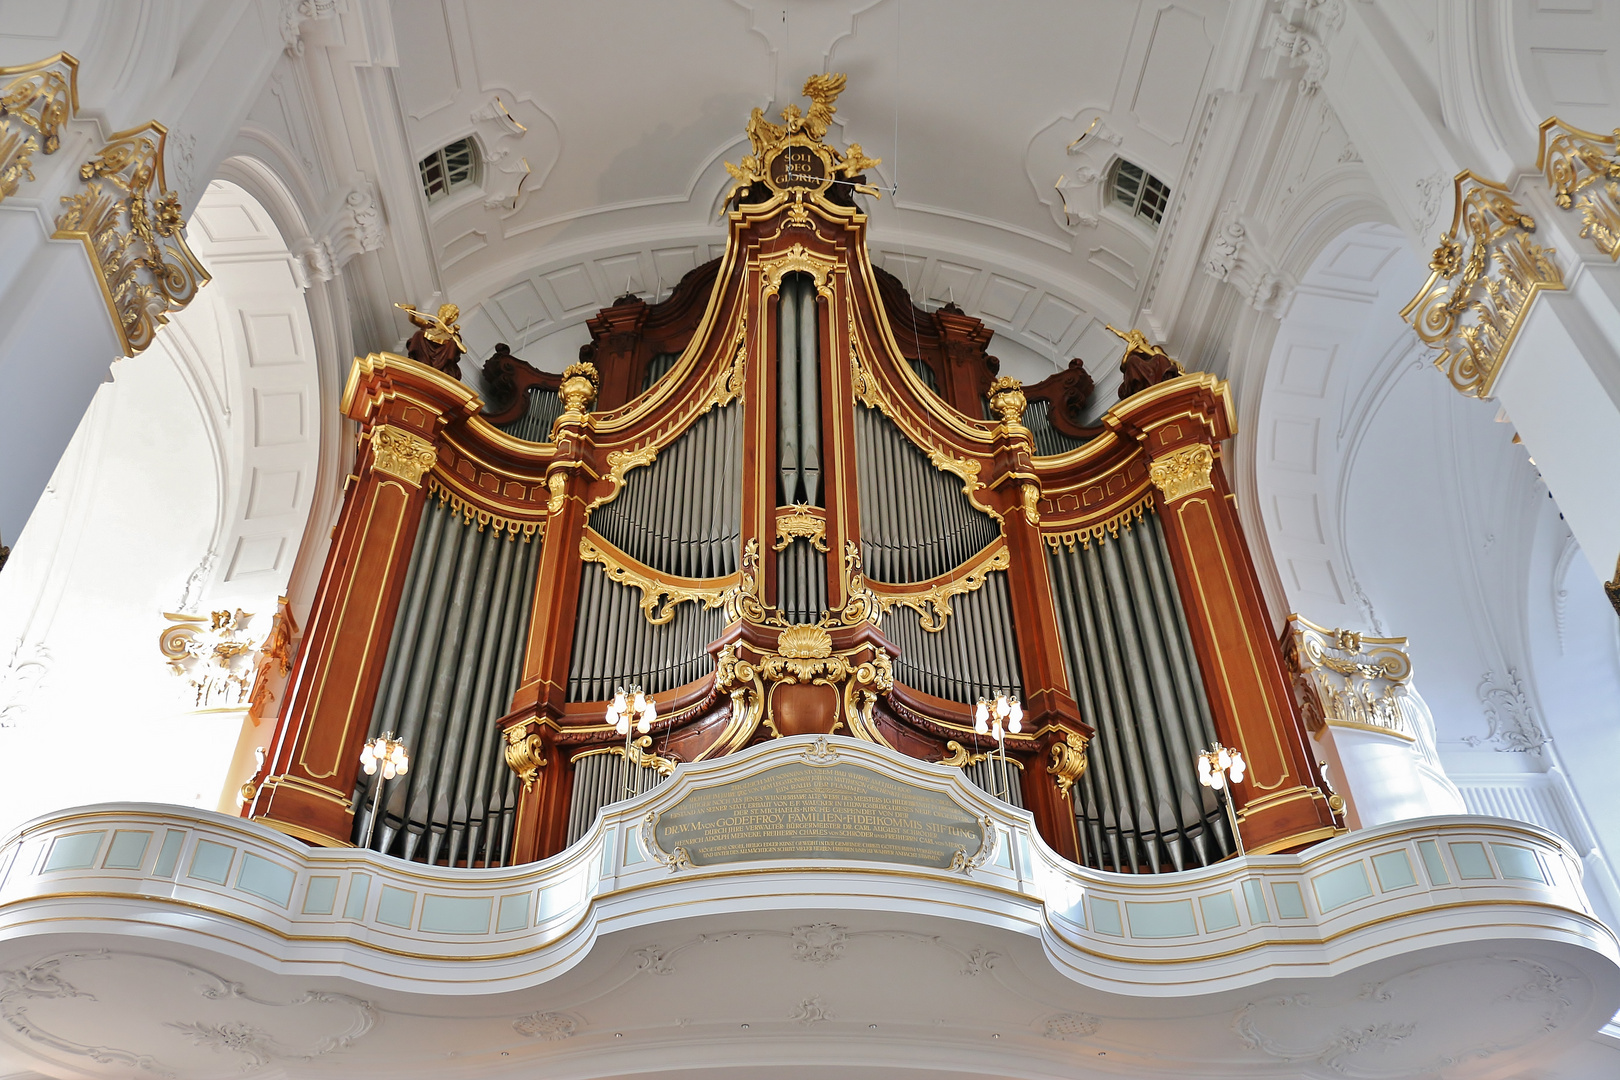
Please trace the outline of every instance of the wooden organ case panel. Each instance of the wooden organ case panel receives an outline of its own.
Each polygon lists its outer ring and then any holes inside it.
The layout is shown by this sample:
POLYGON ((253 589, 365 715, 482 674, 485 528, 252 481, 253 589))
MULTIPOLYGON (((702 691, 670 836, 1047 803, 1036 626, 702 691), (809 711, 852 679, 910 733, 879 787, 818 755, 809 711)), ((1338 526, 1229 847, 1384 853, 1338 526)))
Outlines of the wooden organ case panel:
POLYGON ((1091 382, 1080 362, 1034 388, 997 376, 986 327, 950 306, 926 313, 867 259, 864 154, 822 142, 841 76, 807 83, 811 113, 748 125, 753 146, 727 199, 725 256, 690 273, 660 305, 626 296, 589 322, 593 341, 561 376, 536 371, 501 345, 485 364, 488 406, 439 371, 387 353, 356 361, 343 409, 362 425, 361 451, 272 746, 246 813, 316 843, 360 843, 427 864, 477 866, 543 859, 581 837, 601 805, 659 784, 681 762, 717 757, 775 736, 839 732, 964 769, 971 779, 1032 812, 1041 835, 1062 855, 1108 871, 1159 872, 1211 863, 1234 850, 1221 810, 1196 782, 1193 755, 1214 739, 1244 750, 1252 780, 1235 791, 1249 851, 1295 849, 1335 832, 1217 458, 1234 425, 1225 383, 1181 369, 1133 330, 1125 359, 1127 396, 1090 429, 1078 425, 1091 382), (405 738, 412 772, 383 790, 358 770, 362 742, 386 730, 405 738), (1001 692, 1021 698, 1026 723, 1000 754, 972 724, 975 702, 1001 692), (605 712, 618 689, 645 691, 659 713, 646 733, 618 734, 605 712))

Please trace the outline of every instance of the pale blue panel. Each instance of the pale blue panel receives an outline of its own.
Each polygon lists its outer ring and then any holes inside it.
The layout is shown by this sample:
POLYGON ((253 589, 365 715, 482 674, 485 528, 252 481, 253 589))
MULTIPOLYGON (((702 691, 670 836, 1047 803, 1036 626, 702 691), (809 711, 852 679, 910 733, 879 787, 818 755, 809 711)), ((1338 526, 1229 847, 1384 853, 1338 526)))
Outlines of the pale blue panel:
POLYGON ((497 920, 497 932, 508 932, 523 929, 528 926, 530 899, 529 893, 507 895, 500 898, 497 920))
POLYGON ((1126 902, 1125 907, 1131 930, 1131 936, 1139 938, 1171 938, 1196 936, 1198 932, 1191 900, 1178 900, 1162 902, 1126 902))
POLYGON ((340 878, 336 876, 313 876, 306 887, 306 898, 302 909, 303 913, 329 915, 334 911, 336 893, 340 878))
POLYGON ((153 869, 153 876, 167 878, 173 875, 181 850, 185 833, 177 830, 168 830, 153 869))
POLYGON ((607 830, 604 836, 602 851, 601 876, 610 876, 613 871, 613 830, 607 830))
POLYGON ((1359 900, 1366 899, 1374 894, 1363 862, 1358 861, 1315 876, 1311 880, 1320 912, 1325 914, 1359 900))
POLYGON ((102 841, 107 835, 106 829, 63 835, 53 841, 42 872, 76 869, 87 869, 94 866, 102 841))
POLYGON ((429 932, 460 934, 488 934, 493 903, 493 897, 467 897, 426 894, 423 899, 419 929, 429 932))
POLYGON ((139 830, 119 830, 114 833, 113 839, 103 864, 103 868, 141 870, 150 840, 153 834, 149 831, 139 830))
POLYGON ((1488 879, 1496 877, 1483 844, 1478 842, 1458 842, 1448 844, 1461 879, 1488 879))
POLYGON ((207 840, 198 840, 187 876, 221 885, 226 884, 235 852, 234 847, 207 840))
POLYGON ((1436 842, 1432 840, 1420 840, 1418 844, 1421 857, 1431 884, 1436 886, 1449 884, 1449 876, 1446 870, 1436 842))
POLYGON ((1269 912, 1265 903, 1263 891, 1259 882, 1252 879, 1246 879, 1243 883, 1243 889, 1251 923, 1270 923, 1270 918, 1269 912))
POLYGON ((641 863, 646 861, 636 832, 631 830, 625 830, 625 841, 624 864, 627 866, 641 863))
POLYGON ((345 918, 358 920, 364 917, 369 888, 370 874, 354 873, 351 878, 343 914, 345 918))
POLYGON ((1092 928, 1098 933, 1119 937, 1124 937, 1118 901, 1110 899, 1102 899, 1095 897, 1088 897, 1092 928))
POLYGON ((1306 911, 1301 890, 1297 883, 1290 882, 1274 882, 1272 886, 1273 896, 1279 917, 1283 919, 1302 919, 1307 917, 1306 911))
POLYGON ((1491 849, 1504 878, 1546 882, 1535 854, 1529 849, 1515 845, 1491 843, 1491 849))
POLYGON ((1212 933, 1232 928, 1241 924, 1233 895, 1228 891, 1200 897, 1199 902, 1206 932, 1212 933))
POLYGON ((1415 873, 1405 850, 1395 850, 1373 856, 1372 861, 1380 889, 1387 892, 1418 884, 1415 873))
POLYGON ((252 853, 245 853, 237 878, 236 889, 259 897, 285 908, 289 905, 296 876, 292 870, 252 853))
POLYGON ((402 928, 410 929, 417 893, 387 885, 382 885, 375 918, 377 922, 402 928))
POLYGON ((577 902, 581 884, 576 881, 563 881, 543 889, 540 894, 539 905, 536 920, 537 925, 553 918, 572 908, 577 902))

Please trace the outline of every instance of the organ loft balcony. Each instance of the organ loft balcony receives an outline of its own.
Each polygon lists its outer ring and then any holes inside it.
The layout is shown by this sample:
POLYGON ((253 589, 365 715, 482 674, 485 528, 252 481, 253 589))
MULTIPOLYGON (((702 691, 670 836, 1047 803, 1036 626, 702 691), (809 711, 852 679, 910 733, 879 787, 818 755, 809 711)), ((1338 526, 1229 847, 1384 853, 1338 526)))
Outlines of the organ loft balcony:
POLYGON ((655 305, 631 295, 597 313, 578 361, 546 373, 499 345, 482 366, 483 395, 464 384, 457 306, 417 312, 407 352, 356 359, 340 406, 359 434, 341 511, 263 761, 243 788, 241 817, 126 803, 39 817, 0 846, 0 1063, 50 1076, 831 1076, 1506 1077, 1590 1037, 1620 1006, 1620 951, 1581 890, 1581 854, 1537 827, 1459 813, 1401 669, 1394 639, 1362 639, 1293 621, 1286 651, 1276 638, 1222 463, 1238 415, 1230 386, 1126 327, 1118 401, 1098 402, 1082 364, 1028 387, 999 373, 986 326, 951 306, 926 312, 867 256, 874 158, 825 142, 843 76, 818 75, 775 124, 756 110, 723 207, 727 247, 655 305))

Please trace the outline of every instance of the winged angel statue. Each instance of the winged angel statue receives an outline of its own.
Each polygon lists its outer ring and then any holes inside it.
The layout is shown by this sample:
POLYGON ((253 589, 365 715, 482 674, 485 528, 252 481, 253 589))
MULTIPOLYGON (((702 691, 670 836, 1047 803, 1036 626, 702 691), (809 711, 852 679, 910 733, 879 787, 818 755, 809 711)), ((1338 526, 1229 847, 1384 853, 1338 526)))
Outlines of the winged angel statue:
MULTIPOLYGON (((845 88, 846 76, 841 73, 810 75, 800 92, 812 102, 808 112, 803 112, 797 104, 789 104, 782 111, 783 124, 779 125, 766 120, 760 107, 753 108, 746 130, 751 143, 752 153, 744 157, 739 166, 725 161, 725 168, 736 181, 722 202, 722 215, 737 195, 765 178, 764 163, 770 153, 788 139, 801 134, 818 144, 825 146, 824 139, 836 109, 834 103, 845 88)), ((881 159, 867 157, 858 143, 852 143, 845 154, 827 145, 835 163, 832 171, 851 180, 880 163, 881 159)), ((878 194, 877 190, 863 186, 862 190, 874 195, 878 194)))

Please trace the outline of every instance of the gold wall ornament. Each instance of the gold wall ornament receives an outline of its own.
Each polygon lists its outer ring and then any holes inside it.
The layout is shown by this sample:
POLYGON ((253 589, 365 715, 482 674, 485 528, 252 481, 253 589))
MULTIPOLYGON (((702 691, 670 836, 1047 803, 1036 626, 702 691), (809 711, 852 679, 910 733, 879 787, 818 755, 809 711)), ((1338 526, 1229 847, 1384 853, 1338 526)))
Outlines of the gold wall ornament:
POLYGON ((958 577, 954 570, 950 578, 917 592, 893 593, 886 587, 878 596, 884 614, 897 606, 909 607, 919 615, 921 629, 934 633, 942 632, 952 612, 951 598, 976 591, 988 581, 992 572, 1009 570, 1010 556, 1004 541, 986 547, 986 554, 976 562, 969 564, 967 570, 958 577))
POLYGON ((607 492, 593 500, 587 508, 587 513, 614 500, 623 490, 626 475, 634 468, 651 465, 657 458, 658 448, 650 444, 630 450, 615 450, 608 453, 606 460, 609 468, 604 480, 609 486, 607 492))
MULTIPOLYGON (((846 77, 843 73, 811 74, 800 92, 812 102, 807 113, 791 102, 782 110, 780 126, 765 119, 761 108, 753 108, 747 128, 751 151, 737 164, 723 163, 735 182, 722 201, 720 213, 725 214, 734 200, 762 182, 770 191, 820 195, 834 182, 852 182, 882 161, 867 156, 858 143, 852 143, 845 154, 823 141, 836 108, 834 103, 845 87, 846 77)), ((855 182, 854 189, 865 194, 879 195, 875 188, 855 182)))
POLYGON ((879 625, 884 608, 881 599, 866 583, 862 567, 862 558, 859 545, 854 541, 846 541, 843 563, 843 581, 846 604, 837 611, 825 613, 819 621, 819 625, 834 627, 856 625, 864 621, 879 625))
POLYGON ((78 171, 85 188, 79 193, 61 198, 65 209, 57 218, 53 239, 79 239, 87 247, 124 352, 131 357, 148 346, 169 312, 185 307, 210 277, 186 246, 182 233, 184 225, 177 195, 167 188, 163 162, 167 128, 154 120, 141 127, 118 133, 78 171))
POLYGON ((1087 738, 1075 732, 1067 731, 1063 742, 1054 742, 1050 748, 1051 760, 1046 769, 1047 773, 1053 776, 1060 793, 1065 800, 1071 799, 1071 788, 1085 773, 1088 763, 1086 751, 1088 743, 1087 738))
POLYGON ((399 478, 415 486, 420 486, 423 476, 433 468, 437 461, 437 451, 433 443, 409 430, 384 423, 372 429, 370 436, 373 456, 372 463, 374 470, 399 478))
POLYGON ((1407 705, 1412 669, 1405 638, 1373 638, 1342 629, 1327 629, 1291 614, 1284 646, 1284 658, 1308 729, 1315 733, 1327 725, 1373 730, 1415 742, 1419 729, 1408 714, 1407 705))
POLYGON ((274 695, 270 685, 273 679, 286 676, 290 671, 293 655, 293 640, 298 630, 287 595, 277 599, 277 611, 273 617, 270 630, 260 645, 252 664, 253 674, 249 698, 248 719, 257 727, 268 712, 274 695))
POLYGON ((208 617, 165 612, 164 617, 171 623, 160 632, 159 647, 173 674, 186 678, 191 691, 192 708, 197 710, 245 708, 250 706, 255 675, 254 654, 260 643, 246 635, 246 625, 254 615, 239 609, 212 611, 208 617))
POLYGON ((1580 210, 1583 224, 1579 235, 1592 241, 1597 250, 1615 260, 1620 260, 1620 128, 1606 136, 1569 126, 1554 116, 1541 124, 1537 163, 1553 190, 1555 202, 1562 210, 1580 210))
POLYGON ((537 733, 529 732, 525 725, 517 725, 507 730, 504 746, 505 761, 523 784, 525 792, 532 791, 540 769, 549 764, 543 752, 542 737, 537 733))
POLYGON ((14 67, 0 67, 0 201, 16 193, 23 179, 34 180, 32 165, 34 153, 53 154, 60 148, 60 129, 78 110, 76 78, 78 61, 68 53, 59 53, 37 63, 14 67))
POLYGON ((814 511, 805 503, 796 503, 791 508, 778 508, 776 522, 776 539, 773 545, 775 551, 785 550, 794 538, 806 538, 817 551, 828 552, 826 537, 826 523, 824 517, 814 511))
POLYGON ((1149 471, 1151 481, 1167 501, 1173 502, 1199 491, 1213 488, 1210 478, 1214 463, 1214 453, 1208 445, 1200 443, 1180 448, 1150 462, 1149 471))
POLYGON ((757 625, 786 626, 790 625, 778 610, 764 604, 758 576, 760 554, 758 538, 749 538, 744 545, 740 565, 738 582, 726 590, 722 601, 727 621, 732 622, 742 621, 757 625))
POLYGON ((1435 362, 1461 394, 1489 398, 1498 372, 1535 297, 1543 290, 1563 290, 1562 272, 1552 258, 1557 250, 1536 245, 1530 238, 1536 227, 1533 219, 1522 212, 1503 186, 1465 171, 1456 176, 1453 223, 1432 256, 1430 277, 1401 314, 1427 346, 1441 351, 1435 362))
POLYGON ((566 491, 568 479, 567 471, 561 467, 550 472, 547 478, 547 486, 549 493, 547 501, 547 514, 555 514, 561 510, 566 502, 566 491))
POLYGON ((699 603, 710 609, 723 606, 733 585, 730 577, 705 581, 694 579, 666 579, 621 551, 588 527, 580 542, 579 551, 583 562, 600 564, 609 578, 619 584, 640 589, 642 596, 639 607, 647 621, 654 625, 665 625, 674 618, 676 605, 686 602, 699 603))
POLYGON ((1117 538, 1121 529, 1129 529, 1134 522, 1143 520, 1145 513, 1154 510, 1152 494, 1147 494, 1130 506, 1106 519, 1074 530, 1043 533, 1043 537, 1051 551, 1055 552, 1062 546, 1073 552, 1077 546, 1083 550, 1088 549, 1093 541, 1101 543, 1110 538, 1117 538))
POLYGON ((435 477, 429 476, 427 486, 430 494, 436 496, 442 505, 448 503, 452 512, 462 517, 464 523, 471 524, 476 521, 479 532, 491 527, 496 533, 506 533, 509 539, 528 538, 544 534, 545 524, 544 520, 530 520, 508 517, 495 513, 465 499, 444 485, 435 477))
POLYGON ((992 409, 999 417, 1003 425, 1009 428, 1023 428, 1022 419, 1028 403, 1020 380, 1010 376, 999 376, 992 382, 988 397, 992 409))
POLYGON ((556 434, 558 426, 565 422, 577 423, 583 420, 587 411, 596 400, 600 379, 597 369, 591 362, 579 361, 569 365, 564 369, 557 393, 564 406, 564 412, 553 422, 552 441, 557 442, 556 434))

